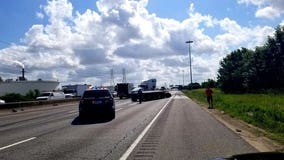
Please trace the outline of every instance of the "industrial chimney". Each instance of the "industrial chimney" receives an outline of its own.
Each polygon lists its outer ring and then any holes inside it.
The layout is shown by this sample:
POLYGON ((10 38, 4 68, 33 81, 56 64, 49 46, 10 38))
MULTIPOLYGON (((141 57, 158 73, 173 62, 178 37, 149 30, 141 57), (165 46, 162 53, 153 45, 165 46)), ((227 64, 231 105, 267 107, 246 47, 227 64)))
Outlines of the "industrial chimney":
POLYGON ((20 77, 19 78, 20 81, 25 81, 26 80, 25 75, 25 70, 26 69, 22 68, 22 76, 20 77))

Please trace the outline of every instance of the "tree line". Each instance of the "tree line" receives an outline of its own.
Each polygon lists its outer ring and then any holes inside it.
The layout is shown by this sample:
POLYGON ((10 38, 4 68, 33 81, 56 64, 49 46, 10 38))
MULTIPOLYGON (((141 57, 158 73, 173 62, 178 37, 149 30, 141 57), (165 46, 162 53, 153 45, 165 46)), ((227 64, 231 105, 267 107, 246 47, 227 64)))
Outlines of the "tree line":
POLYGON ((239 93, 246 92, 264 92, 272 90, 273 91, 284 91, 284 47, 283 43, 284 39, 284 26, 278 26, 275 30, 274 35, 267 38, 266 43, 262 46, 258 46, 253 50, 245 48, 238 49, 232 52, 228 55, 220 62, 220 66, 217 77, 219 86, 223 92, 235 92, 239 93))
POLYGON ((6 103, 13 102, 28 101, 34 101, 36 98, 37 97, 40 95, 40 91, 37 89, 33 90, 29 90, 29 92, 24 95, 22 95, 18 93, 8 93, 2 96, 0 96, 0 99, 5 100, 6 103))

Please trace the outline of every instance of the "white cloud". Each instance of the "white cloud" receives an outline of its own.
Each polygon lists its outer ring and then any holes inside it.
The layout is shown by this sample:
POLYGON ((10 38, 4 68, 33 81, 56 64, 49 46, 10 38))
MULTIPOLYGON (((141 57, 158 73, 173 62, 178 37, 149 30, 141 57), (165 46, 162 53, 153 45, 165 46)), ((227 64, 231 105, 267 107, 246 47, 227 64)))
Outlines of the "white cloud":
POLYGON ((48 3, 44 8, 44 10, 47 16, 48 16, 51 23, 62 22, 63 19, 66 18, 72 18, 72 14, 73 8, 72 4, 66 0, 48 0, 47 3, 48 3))
POLYGON ((36 15, 37 18, 42 19, 44 18, 44 14, 40 13, 41 12, 37 12, 36 15))
POLYGON ((284 1, 282 0, 238 0, 238 3, 241 4, 245 4, 249 5, 251 4, 259 7, 255 14, 256 17, 261 17, 266 18, 273 19, 277 17, 280 17, 284 12, 284 1))
POLYGON ((264 17, 272 19, 275 17, 279 17, 281 13, 277 10, 276 9, 271 7, 272 6, 270 6, 260 9, 255 13, 256 17, 264 17))
MULTIPOLYGON (((264 43, 264 39, 273 32, 273 28, 266 26, 256 26, 251 28, 240 26, 236 21, 226 18, 218 20, 210 15, 204 15, 194 11, 194 4, 189 4, 189 17, 181 22, 173 19, 160 18, 154 14, 150 14, 146 8, 148 0, 100 0, 96 2, 98 12, 88 9, 83 13, 80 13, 74 9, 71 3, 66 0, 50 0, 47 5, 41 7, 49 23, 45 25, 41 24, 35 24, 27 31, 23 40, 24 46, 12 46, 8 48, 0 50, 0 60, 6 62, 0 64, 0 67, 7 68, 8 65, 15 65, 15 61, 22 62, 27 68, 28 72, 27 76, 31 76, 34 79, 40 78, 45 79, 58 79, 64 83, 90 83, 96 85, 108 85, 110 81, 110 71, 113 67, 115 75, 115 82, 120 82, 122 79, 122 69, 125 68, 127 73, 127 80, 136 84, 148 78, 157 78, 160 85, 165 83, 170 84, 179 82, 183 70, 188 75, 188 45, 184 42, 188 40, 193 40, 192 48, 193 68, 194 81, 201 82, 207 79, 216 77, 217 70, 219 66, 219 60, 232 50, 242 46, 247 47, 252 47, 264 43), (223 31, 214 37, 207 36, 204 31, 209 28, 223 31)), ((1 70, 6 73, 10 73, 12 70, 1 70)), ((190 81, 186 78, 186 84, 190 81)), ((18 72, 15 72, 15 78, 18 72)))

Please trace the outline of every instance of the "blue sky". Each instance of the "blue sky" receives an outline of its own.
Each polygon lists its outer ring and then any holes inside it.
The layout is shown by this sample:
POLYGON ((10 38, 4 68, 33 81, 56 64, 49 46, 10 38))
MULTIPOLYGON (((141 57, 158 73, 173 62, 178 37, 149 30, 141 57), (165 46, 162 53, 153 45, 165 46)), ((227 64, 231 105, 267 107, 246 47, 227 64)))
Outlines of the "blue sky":
MULTIPOLYGON (((188 18, 188 9, 190 3, 194 3, 195 10, 202 14, 206 15, 210 15, 218 19, 222 19, 226 17, 233 19, 243 26, 264 25, 268 25, 274 27, 280 24, 283 19, 283 16, 272 20, 268 19, 259 18, 255 18, 255 12, 258 6, 245 5, 241 5, 236 2, 238 1, 230 0, 190 0, 192 1, 186 0, 173 1, 171 0, 149 0, 147 8, 149 12, 155 14, 160 17, 165 18, 170 18, 182 21, 188 18)), ((5 0, 0 2, 0 18, 1 22, 0 39, 0 48, 5 48, 8 44, 5 42, 12 43, 20 43, 20 39, 24 37, 24 35, 33 24, 46 24, 48 19, 40 19, 36 17, 36 13, 42 10, 40 7, 42 5, 46 5, 46 0, 33 0, 31 3, 31 0, 5 0)), ((86 9, 90 9, 97 10, 96 4, 96 0, 70 0, 72 3, 74 8, 81 13, 85 12, 86 9)), ((209 35, 217 35, 218 30, 209 29, 208 31, 204 31, 209 35)))
POLYGON ((23 63, 29 70, 31 79, 43 78, 50 79, 59 78, 63 82, 102 84, 108 82, 110 68, 117 68, 117 75, 116 82, 121 80, 120 72, 122 68, 127 68, 129 79, 136 83, 156 75, 159 83, 180 83, 181 79, 174 79, 180 76, 183 70, 188 74, 188 50, 184 42, 189 39, 194 39, 195 42, 192 47, 194 67, 193 71, 194 81, 201 82, 209 78, 216 78, 219 62, 227 54, 234 49, 242 47, 253 48, 264 43, 267 36, 272 35, 275 27, 280 24, 284 24, 284 2, 280 0, 183 0, 176 1, 166 0, 70 0, 2 0, 0 4, 0 19, 1 23, 0 38, 0 60, 6 63, 0 64, 0 76, 5 78, 16 77, 18 73, 11 73, 11 66, 16 63, 23 63), (88 74, 94 68, 99 68, 98 73, 88 74), (144 66, 151 65, 150 69, 144 66), (83 78, 75 79, 74 76, 83 78), (161 74, 170 75, 165 77, 161 74))
MULTIPOLYGON (((1 22, 0 39, 0 48, 4 48, 7 47, 8 43, 20 43, 20 39, 24 37, 25 32, 27 32, 30 27, 35 24, 44 24, 48 23, 46 19, 39 19, 36 15, 37 12, 41 12, 42 10, 40 6, 48 4, 46 0, 4 0, 0 2, 0 18, 1 22)), ((96 10, 95 0, 71 0, 74 6, 74 8, 80 12, 84 12, 87 9, 92 9, 96 10)))

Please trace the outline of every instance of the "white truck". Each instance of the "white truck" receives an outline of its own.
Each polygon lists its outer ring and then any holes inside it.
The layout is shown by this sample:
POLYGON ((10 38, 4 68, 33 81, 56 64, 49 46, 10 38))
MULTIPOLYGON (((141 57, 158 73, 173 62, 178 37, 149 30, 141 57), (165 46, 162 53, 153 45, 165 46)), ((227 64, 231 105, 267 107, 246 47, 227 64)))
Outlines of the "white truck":
POLYGON ((73 85, 68 85, 62 86, 62 89, 64 93, 70 95, 72 94, 74 98, 75 97, 81 97, 83 95, 84 91, 91 88, 92 86, 93 85, 81 84, 77 84, 73 85))
POLYGON ((141 83, 138 88, 133 89, 131 93, 131 97, 132 101, 136 102, 139 98, 140 94, 139 96, 138 92, 141 88, 142 92, 142 100, 145 101, 159 99, 171 97, 171 95, 168 91, 164 90, 156 90, 156 79, 150 79, 142 82, 141 83))
POLYGON ((131 95, 131 91, 134 87, 133 88, 133 83, 118 83, 117 86, 117 96, 121 99, 124 97, 129 98, 131 95))
POLYGON ((141 88, 142 88, 143 91, 148 91, 157 89, 156 88, 156 84, 157 80, 155 79, 150 79, 142 82, 141 83, 139 86, 141 88))
POLYGON ((51 91, 53 92, 42 92, 39 97, 36 98, 36 100, 58 100, 65 99, 65 96, 63 92, 55 92, 51 91))

